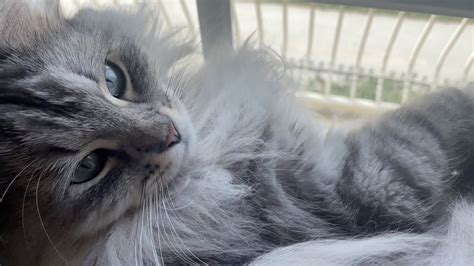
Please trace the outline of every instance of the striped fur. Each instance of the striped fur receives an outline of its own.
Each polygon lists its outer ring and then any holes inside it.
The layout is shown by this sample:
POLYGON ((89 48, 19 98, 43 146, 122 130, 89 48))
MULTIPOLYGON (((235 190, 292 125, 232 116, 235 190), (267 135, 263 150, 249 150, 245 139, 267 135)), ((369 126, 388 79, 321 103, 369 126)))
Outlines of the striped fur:
POLYGON ((0 5, 0 113, 0 197, 0 257, 10 265, 38 264, 43 265, 132 265, 200 263, 221 264, 322 264, 327 265, 376 264, 408 264, 459 265, 472 263, 474 240, 473 178, 474 174, 474 88, 447 90, 433 94, 356 128, 341 126, 326 127, 305 110, 279 80, 278 63, 268 52, 245 45, 233 54, 215 53, 218 60, 202 65, 196 53, 190 54, 190 43, 174 35, 161 32, 159 24, 150 24, 148 19, 155 19, 145 6, 134 12, 100 11, 82 11, 74 18, 68 19, 10 0, 0 5), (127 155, 113 175, 80 190, 69 183, 76 160, 89 144, 98 140, 113 141, 127 155), (153 174, 154 183, 138 182, 149 179, 148 155, 132 153, 128 148, 153 143, 161 138, 164 125, 154 121, 164 114, 174 122, 184 139, 173 152, 161 154, 159 163, 169 162, 172 172, 153 174), (99 88, 105 58, 111 52, 120 58, 126 67, 136 94, 130 104, 119 106, 102 95, 99 88))

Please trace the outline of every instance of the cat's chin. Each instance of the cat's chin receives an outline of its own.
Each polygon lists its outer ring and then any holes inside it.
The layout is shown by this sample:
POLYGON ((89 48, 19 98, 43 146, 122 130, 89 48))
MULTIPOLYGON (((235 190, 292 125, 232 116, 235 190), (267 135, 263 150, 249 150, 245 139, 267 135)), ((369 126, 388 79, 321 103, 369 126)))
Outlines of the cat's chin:
POLYGON ((179 182, 179 180, 176 180, 181 167, 186 159, 186 153, 188 149, 185 141, 181 141, 181 142, 177 144, 164 153, 157 157, 156 161, 160 163, 164 166, 158 171, 157 171, 152 175, 146 177, 145 180, 143 190, 145 196, 149 196, 158 193, 158 197, 175 184, 179 182))

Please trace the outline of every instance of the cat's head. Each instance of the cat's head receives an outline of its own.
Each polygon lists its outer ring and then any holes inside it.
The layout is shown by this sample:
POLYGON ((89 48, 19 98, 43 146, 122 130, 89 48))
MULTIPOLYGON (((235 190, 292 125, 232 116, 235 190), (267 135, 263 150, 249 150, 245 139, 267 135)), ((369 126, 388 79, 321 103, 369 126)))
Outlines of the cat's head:
MULTIPOLYGON (((171 65, 183 56, 183 49, 174 45, 167 36, 155 36, 155 43, 145 51, 141 48, 144 40, 140 34, 130 34, 126 26, 133 20, 129 17, 106 12, 84 11, 69 20, 56 14, 12 0, 0 4, 0 194, 2 198, 0 205, 0 225, 12 227, 39 222, 51 228, 67 228, 78 235, 88 235, 106 227, 140 207, 144 197, 159 196, 161 190, 180 182, 177 176, 191 149, 194 134, 187 114, 175 93, 177 84, 169 82, 171 65)), ((142 29, 133 24, 134 31, 157 30, 145 23, 142 29)))

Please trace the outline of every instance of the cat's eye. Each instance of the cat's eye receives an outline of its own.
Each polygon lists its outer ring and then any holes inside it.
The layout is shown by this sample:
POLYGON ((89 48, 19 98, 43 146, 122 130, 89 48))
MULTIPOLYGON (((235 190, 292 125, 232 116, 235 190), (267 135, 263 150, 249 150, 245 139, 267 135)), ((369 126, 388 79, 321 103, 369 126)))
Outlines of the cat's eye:
POLYGON ((106 85, 111 95, 117 98, 121 98, 125 92, 127 84, 126 79, 124 72, 120 69, 120 67, 110 62, 106 62, 105 67, 105 77, 106 85))
POLYGON ((77 184, 86 182, 93 179, 99 175, 104 168, 108 158, 106 153, 102 150, 97 150, 92 152, 82 159, 75 171, 71 183, 73 184, 77 184))

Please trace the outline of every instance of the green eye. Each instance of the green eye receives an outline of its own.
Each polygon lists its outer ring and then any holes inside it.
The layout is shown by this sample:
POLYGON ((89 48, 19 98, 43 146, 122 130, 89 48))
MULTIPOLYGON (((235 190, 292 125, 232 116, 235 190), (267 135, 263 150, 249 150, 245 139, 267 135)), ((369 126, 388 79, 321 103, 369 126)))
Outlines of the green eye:
POLYGON ((121 69, 116 65, 108 61, 105 65, 105 79, 107 87, 109 91, 114 97, 118 98, 122 97, 125 92, 126 86, 126 80, 125 75, 121 69))
POLYGON ((86 182, 93 179, 98 176, 103 169, 107 160, 107 157, 104 152, 98 150, 91 153, 84 158, 82 160, 79 164, 76 169, 71 184, 77 184, 81 183, 86 182))

